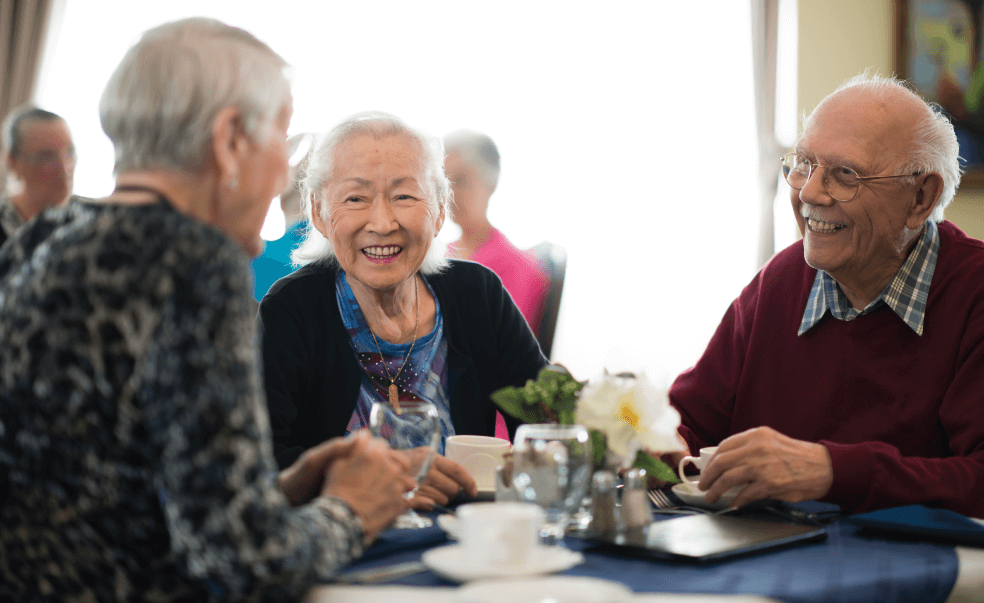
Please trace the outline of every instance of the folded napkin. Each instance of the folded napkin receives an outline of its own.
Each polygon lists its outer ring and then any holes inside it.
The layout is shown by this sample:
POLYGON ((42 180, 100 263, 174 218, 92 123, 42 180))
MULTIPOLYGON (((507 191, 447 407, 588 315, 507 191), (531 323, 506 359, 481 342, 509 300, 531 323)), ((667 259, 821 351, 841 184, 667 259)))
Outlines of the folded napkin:
POLYGON ((943 540, 951 542, 984 546, 984 526, 959 513, 950 510, 930 508, 922 505, 910 505, 849 516, 846 520, 870 529, 922 537, 934 540, 943 540))

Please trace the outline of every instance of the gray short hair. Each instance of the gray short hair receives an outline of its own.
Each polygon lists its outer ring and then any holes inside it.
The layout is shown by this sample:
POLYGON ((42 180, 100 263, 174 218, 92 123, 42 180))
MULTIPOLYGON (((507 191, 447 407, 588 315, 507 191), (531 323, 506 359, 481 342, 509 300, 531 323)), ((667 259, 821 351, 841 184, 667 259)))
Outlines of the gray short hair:
MULTIPOLYGON (((952 123, 938 104, 926 102, 907 82, 894 77, 883 77, 865 72, 848 80, 834 91, 827 99, 847 89, 857 89, 881 98, 900 92, 918 100, 925 106, 925 112, 911 125, 913 138, 907 157, 896 169, 896 173, 913 173, 938 172, 943 180, 943 191, 930 219, 937 223, 943 221, 945 209, 953 199, 961 179, 961 170, 959 162, 959 146, 952 123)), ((899 179, 902 184, 913 184, 914 178, 899 179)), ((804 121, 804 129, 809 126, 812 114, 804 121)))
MULTIPOLYGON (((356 136, 369 136, 379 139, 395 135, 406 136, 419 145, 427 176, 433 186, 432 209, 435 213, 443 211, 448 218, 451 193, 450 184, 444 172, 444 146, 441 140, 407 124, 397 116, 383 112, 365 112, 348 117, 329 131, 320 135, 313 148, 301 182, 303 213, 311 221, 315 209, 324 223, 330 225, 327 202, 324 192, 334 176, 333 171, 337 149, 347 140, 356 136)), ((291 254, 292 262, 296 265, 322 262, 330 264, 338 261, 329 241, 309 221, 303 241, 291 254)), ((432 242, 420 270, 424 275, 437 273, 449 266, 443 250, 432 242)))
POLYGON ((32 104, 25 104, 11 111, 4 120, 0 137, 4 156, 16 157, 23 143, 23 125, 27 122, 37 121, 41 122, 58 121, 65 121, 62 117, 52 112, 40 108, 32 104))
POLYGON ((444 137, 445 150, 448 154, 455 153, 474 170, 485 185, 492 191, 496 188, 500 174, 500 155, 494 141, 487 135, 474 131, 462 129, 453 132, 444 137))
POLYGON ((194 173, 203 172, 214 118, 224 107, 235 106, 241 110, 246 133, 255 140, 266 140, 274 120, 288 98, 287 63, 265 44, 246 31, 208 18, 190 18, 164 24, 147 31, 127 53, 110 78, 101 98, 99 107, 102 126, 115 147, 115 173, 144 169, 171 169, 194 173))

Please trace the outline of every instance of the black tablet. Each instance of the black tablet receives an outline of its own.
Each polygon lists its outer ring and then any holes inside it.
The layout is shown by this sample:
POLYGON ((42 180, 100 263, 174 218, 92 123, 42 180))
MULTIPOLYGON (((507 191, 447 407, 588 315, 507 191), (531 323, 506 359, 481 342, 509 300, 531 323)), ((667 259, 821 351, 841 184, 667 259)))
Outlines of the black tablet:
POLYGON ((588 539, 613 552, 692 562, 710 562, 798 543, 821 540, 826 537, 826 531, 820 527, 727 516, 701 514, 670 519, 652 523, 647 528, 622 532, 590 535, 588 539))

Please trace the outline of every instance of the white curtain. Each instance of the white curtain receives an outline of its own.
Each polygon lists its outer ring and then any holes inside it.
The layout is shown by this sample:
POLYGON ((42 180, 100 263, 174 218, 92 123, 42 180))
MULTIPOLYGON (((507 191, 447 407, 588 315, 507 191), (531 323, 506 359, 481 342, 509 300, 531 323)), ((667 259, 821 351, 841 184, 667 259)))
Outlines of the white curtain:
POLYGON ((781 147, 777 140, 775 127, 779 0, 751 0, 752 48, 756 125, 759 162, 758 176, 760 187, 760 220, 758 254, 758 266, 764 264, 775 252, 775 218, 774 211, 778 182, 777 173, 781 147))

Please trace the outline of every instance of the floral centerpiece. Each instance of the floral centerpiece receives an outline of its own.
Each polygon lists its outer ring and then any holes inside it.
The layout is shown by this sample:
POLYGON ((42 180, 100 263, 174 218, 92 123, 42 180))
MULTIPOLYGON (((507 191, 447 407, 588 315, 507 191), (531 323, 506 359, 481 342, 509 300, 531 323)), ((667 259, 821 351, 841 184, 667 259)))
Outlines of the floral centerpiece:
POLYGON ((676 431, 680 423, 680 415, 670 404, 665 391, 657 389, 643 374, 623 373, 611 374, 607 372, 588 382, 579 382, 562 365, 549 365, 541 370, 536 380, 530 380, 522 387, 505 387, 493 393, 491 398, 503 412, 527 423, 581 424, 589 429, 592 442, 595 466, 622 469, 632 467, 644 468, 648 475, 666 482, 678 483, 676 472, 665 463, 647 452, 665 452, 680 449, 676 431))

